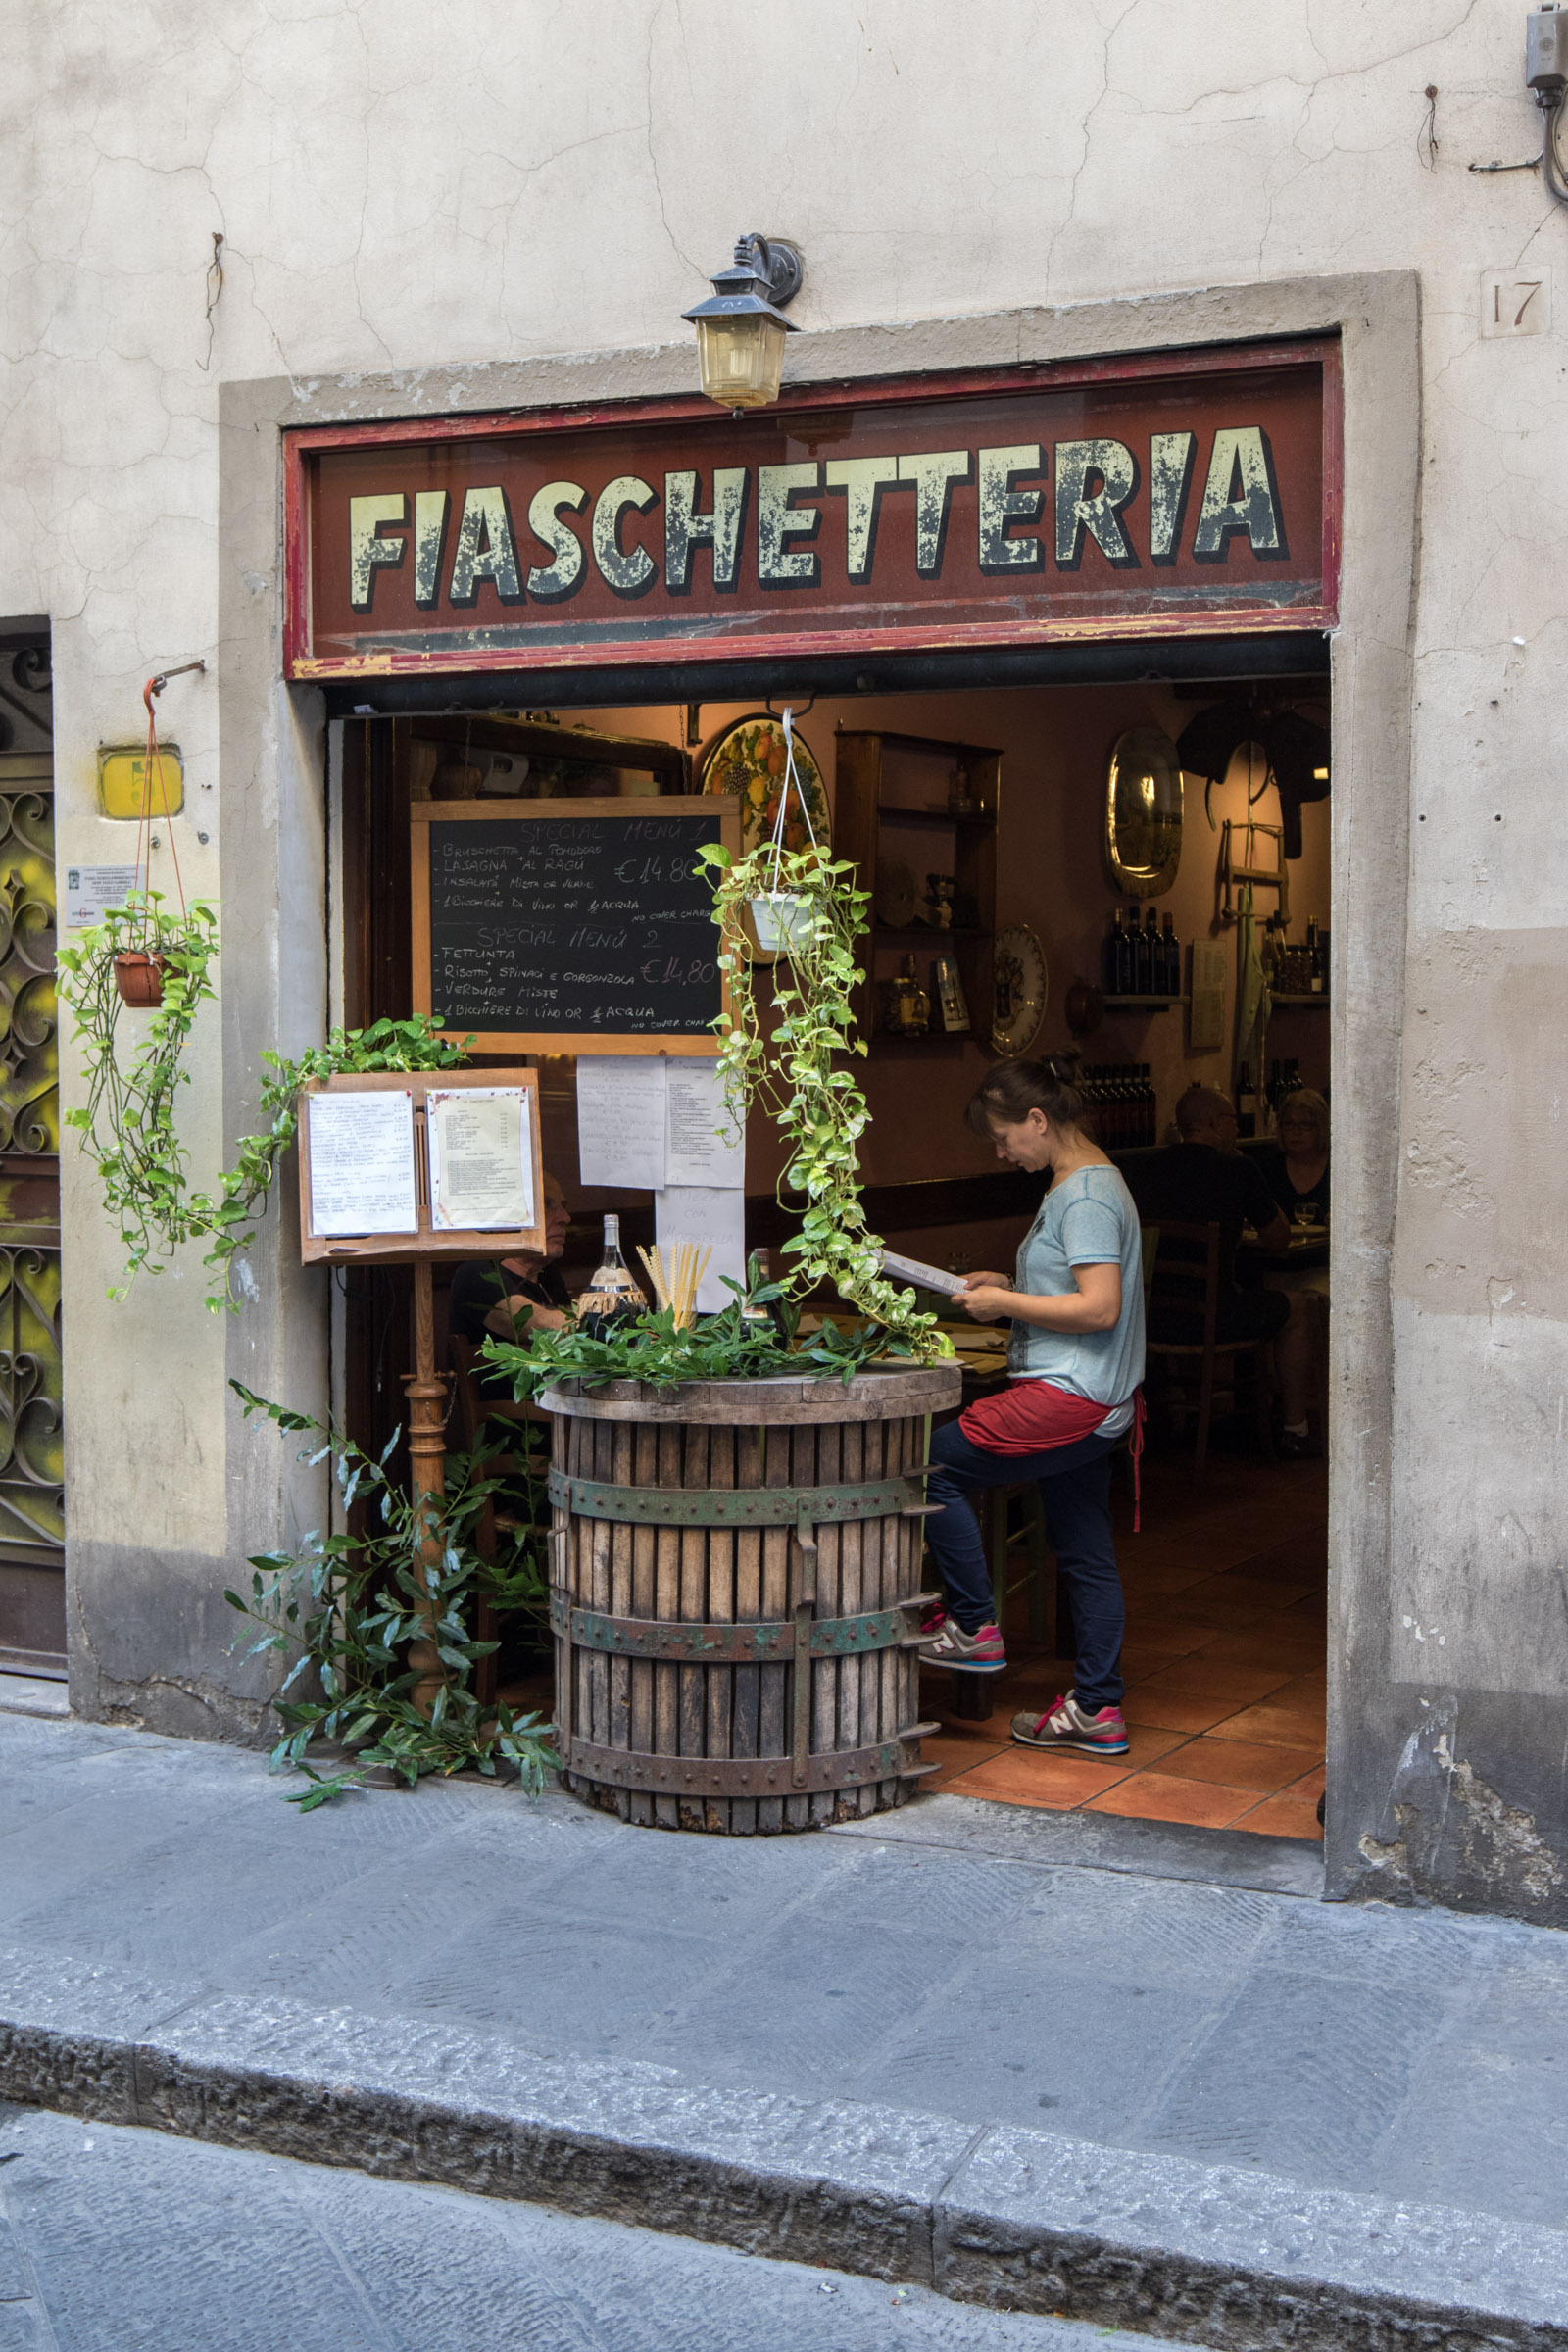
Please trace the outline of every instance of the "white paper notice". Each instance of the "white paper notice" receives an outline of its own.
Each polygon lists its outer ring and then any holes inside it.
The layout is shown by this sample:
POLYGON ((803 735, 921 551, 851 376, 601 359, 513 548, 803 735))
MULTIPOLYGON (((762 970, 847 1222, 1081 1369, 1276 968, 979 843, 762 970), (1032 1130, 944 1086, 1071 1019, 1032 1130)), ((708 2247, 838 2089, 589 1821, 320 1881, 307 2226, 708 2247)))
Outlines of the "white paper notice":
POLYGON ((109 909, 123 906, 129 893, 136 887, 137 867, 133 864, 69 865, 64 872, 65 888, 61 898, 63 926, 68 932, 101 924, 109 909))
POLYGON ((311 1192, 311 1232, 318 1237, 416 1233, 417 1227, 412 1089, 389 1088, 307 1096, 311 1192))
POLYGON ((579 1178, 584 1186, 660 1190, 665 1183, 666 1078, 663 1057, 582 1055, 577 1061, 579 1178))
POLYGON ((714 1312, 734 1303, 734 1294, 724 1287, 724 1276, 745 1285, 745 1195, 740 1190, 679 1186, 655 1193, 656 1238, 667 1267, 672 1247, 688 1242, 712 1251, 696 1296, 699 1312, 714 1312))
POLYGON ((745 1174, 744 1134, 737 1131, 727 1115, 716 1060, 692 1057, 670 1057, 664 1066, 667 1072, 666 1131, 664 1182, 669 1186, 743 1190, 745 1174))
POLYGON ((425 1099, 432 1227, 438 1231, 474 1230, 516 1232, 534 1225, 530 1102, 526 1089, 501 1088, 428 1089, 425 1099))

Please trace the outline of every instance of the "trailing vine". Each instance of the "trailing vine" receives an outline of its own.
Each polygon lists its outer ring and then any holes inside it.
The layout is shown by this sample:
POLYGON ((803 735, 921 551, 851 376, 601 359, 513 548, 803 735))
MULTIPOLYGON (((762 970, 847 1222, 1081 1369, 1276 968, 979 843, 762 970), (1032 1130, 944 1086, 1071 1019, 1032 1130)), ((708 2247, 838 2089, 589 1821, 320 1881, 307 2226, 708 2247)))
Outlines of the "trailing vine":
POLYGON ((778 1193, 806 1196, 801 1233, 784 1244, 800 1293, 825 1279, 919 1361, 930 1362, 953 1353, 933 1315, 916 1309, 913 1291, 895 1287, 881 1272, 881 1240, 867 1229, 861 1201, 858 1143, 869 1120, 869 1106, 842 1057, 866 1054, 865 1043, 855 1036, 852 991, 864 976, 856 963, 855 942, 865 927, 869 894, 858 886, 853 862, 827 860, 813 848, 791 852, 767 841, 738 858, 720 845, 707 845, 698 855, 714 873, 714 919, 720 930, 720 968, 728 978, 731 1010, 712 1024, 721 1036, 720 1067, 728 1111, 739 1124, 755 1100, 763 1103, 790 1147, 778 1193), (772 967, 771 1004, 775 1016, 768 1034, 745 916, 755 899, 795 900, 788 950, 772 967))
POLYGON ((254 1220, 263 1214, 281 1155, 298 1133, 298 1096, 308 1082, 346 1072, 440 1070, 462 1065, 471 1037, 457 1045, 441 1037, 431 1016, 416 1015, 401 1021, 383 1018, 363 1030, 332 1029, 324 1047, 313 1049, 294 1061, 265 1049, 261 1057, 272 1073, 263 1084, 260 1108, 270 1123, 257 1133, 240 1138, 236 1165, 220 1176, 218 1196, 194 1195, 190 1204, 192 1229, 214 1242, 205 1263, 220 1270, 222 1282, 207 1299, 209 1308, 234 1307, 229 1286, 234 1258, 254 1240, 254 1220))
POLYGON ((384 1766, 412 1786, 423 1775, 474 1768, 493 1778, 500 1760, 515 1765, 526 1792, 540 1794, 546 1771, 560 1767, 548 1725, 536 1714, 516 1715, 502 1701, 483 1707, 472 1689, 474 1666, 499 1644, 471 1638, 466 1611, 481 1596, 500 1614, 523 1612, 545 1627, 548 1590, 536 1529, 541 1482, 524 1478, 524 1526, 499 1527, 497 1562, 484 1562, 472 1544, 473 1523, 500 1482, 480 1477, 475 1455, 448 1455, 446 1495, 437 1503, 396 1486, 385 1471, 397 1435, 377 1461, 329 1425, 260 1397, 235 1381, 246 1418, 261 1411, 282 1432, 311 1439, 298 1458, 313 1465, 330 1457, 345 1521, 357 1502, 362 1506, 362 1533, 307 1533, 297 1549, 253 1556, 251 1593, 224 1591, 228 1604, 262 1630, 245 1653, 295 1654, 272 1707, 284 1729, 270 1758, 273 1770, 296 1767, 312 1785, 289 1799, 304 1813, 362 1784, 365 1769, 384 1766), (399 1653, 431 1636, 446 1677, 427 1717, 413 1701, 419 1673, 399 1653), (323 1775, 308 1759, 309 1745, 324 1739, 355 1751, 355 1764, 323 1775), (432 1535, 440 1544, 440 1564, 427 1568, 422 1547, 432 1535))
POLYGON ((209 1230, 204 1199, 188 1190, 185 1152, 174 1121, 179 1089, 190 1082, 183 1055, 199 1006, 216 995, 210 974, 219 953, 217 914, 209 905, 196 901, 179 917, 165 911, 159 892, 132 892, 124 905, 57 954, 61 994, 73 1010, 87 1080, 87 1102, 65 1113, 66 1123, 81 1132, 84 1148, 96 1161, 107 1208, 119 1227, 125 1257, 124 1278, 109 1295, 122 1299, 143 1265, 156 1272, 180 1244, 209 1230), (116 982, 116 957, 132 952, 163 958, 162 1001, 147 1018, 145 1031, 127 1056, 119 1027, 125 1010, 116 982))

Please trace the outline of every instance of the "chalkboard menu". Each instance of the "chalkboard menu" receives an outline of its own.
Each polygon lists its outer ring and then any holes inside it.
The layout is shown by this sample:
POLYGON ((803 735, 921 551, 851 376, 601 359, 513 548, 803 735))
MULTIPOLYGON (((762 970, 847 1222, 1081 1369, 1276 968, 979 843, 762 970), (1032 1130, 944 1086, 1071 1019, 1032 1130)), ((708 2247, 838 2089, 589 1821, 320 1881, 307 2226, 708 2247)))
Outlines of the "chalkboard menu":
POLYGON ((726 1004, 710 881, 696 871, 700 847, 717 839, 738 850, 738 803, 729 797, 526 802, 416 802, 411 807, 415 1004, 460 1037, 473 1032, 478 1052, 717 1054, 718 1042, 710 1025, 726 1004))

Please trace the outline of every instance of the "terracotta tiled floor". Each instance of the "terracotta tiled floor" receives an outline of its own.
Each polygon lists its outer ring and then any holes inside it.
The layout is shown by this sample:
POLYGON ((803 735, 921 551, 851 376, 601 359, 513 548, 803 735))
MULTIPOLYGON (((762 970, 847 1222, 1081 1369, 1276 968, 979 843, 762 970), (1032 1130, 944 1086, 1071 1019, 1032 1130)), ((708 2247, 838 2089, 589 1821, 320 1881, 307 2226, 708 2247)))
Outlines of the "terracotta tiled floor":
POLYGON ((1219 1455, 1195 1494, 1187 1463, 1176 1459, 1145 1465, 1143 1534, 1132 1536, 1130 1503, 1117 1502, 1117 1545, 1129 1612, 1124 1660, 1131 1751, 1119 1759, 1042 1754, 1009 1741, 1010 1717, 1023 1709, 1041 1710, 1071 1682, 1071 1665, 1028 1642, 1026 1596, 1015 1592, 1009 1610, 1007 1671, 978 1681, 992 1708, 988 1721, 973 1722, 954 1716, 949 1673, 922 1676, 921 1712, 943 1728, 923 1742, 922 1756, 942 1767, 922 1787, 1004 1801, 1316 1839, 1325 1743, 1326 1471, 1322 1462, 1273 1466, 1219 1455))

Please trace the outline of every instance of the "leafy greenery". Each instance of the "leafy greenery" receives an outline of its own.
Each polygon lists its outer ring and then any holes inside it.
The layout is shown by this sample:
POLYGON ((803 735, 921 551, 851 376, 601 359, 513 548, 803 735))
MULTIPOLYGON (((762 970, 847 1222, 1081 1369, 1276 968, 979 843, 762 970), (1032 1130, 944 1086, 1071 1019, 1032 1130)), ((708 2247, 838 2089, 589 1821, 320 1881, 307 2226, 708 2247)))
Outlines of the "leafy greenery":
POLYGON ((234 1257, 254 1240, 254 1220, 263 1212, 281 1155, 298 1132, 298 1097, 306 1083, 345 1072, 416 1071, 451 1068, 463 1064, 471 1036, 459 1046, 438 1036, 434 1019, 416 1014, 406 1020, 380 1019, 365 1030, 331 1030, 326 1044, 291 1061, 269 1050, 260 1056, 272 1072, 262 1088, 261 1110, 270 1123, 259 1133, 241 1138, 235 1168, 220 1175, 217 1199, 198 1194, 191 1202, 192 1230, 206 1234, 215 1244, 205 1262, 221 1270, 221 1287, 206 1300, 211 1309, 234 1305, 228 1286, 234 1257))
POLYGON ((87 1102, 64 1114, 96 1161, 107 1208, 118 1222, 126 1260, 123 1279, 109 1295, 122 1300, 143 1266, 156 1273, 180 1245, 195 1239, 212 1243, 205 1263, 220 1270, 208 1307, 233 1306, 228 1287, 234 1258, 252 1240, 283 1152, 297 1133, 299 1092, 308 1081, 346 1072, 446 1069, 463 1064, 466 1048, 439 1037, 433 1019, 380 1020, 364 1030, 332 1030, 326 1044, 292 1061, 264 1050, 270 1074, 262 1089, 263 1132, 240 1139, 236 1167, 220 1175, 216 1195, 189 1188, 187 1154, 174 1122, 179 1089, 190 1082, 182 1057, 199 1005, 217 995, 210 973, 219 956, 218 914, 202 901, 178 916, 165 911, 160 893, 136 893, 57 956, 62 994, 73 1008, 87 1078, 87 1102), (115 957, 137 951, 163 957, 163 997, 128 1058, 121 1051, 120 1021, 125 1010, 115 978, 115 957))
POLYGON ((917 1311, 912 1290, 897 1288, 881 1274, 881 1241, 864 1224, 857 1145, 870 1118, 863 1095, 842 1057, 867 1052, 854 1033, 852 991, 864 976, 856 963, 855 942, 865 927, 869 894, 857 885, 854 863, 821 858, 815 849, 788 852, 769 840, 737 859, 720 845, 706 845, 699 857, 714 872, 715 919, 721 930, 720 967, 729 979, 731 1012, 713 1022, 722 1039, 720 1064, 729 1113, 740 1123, 754 1100, 763 1102, 790 1146, 778 1192, 807 1198, 801 1233, 783 1246, 796 1258, 795 1287, 802 1292, 824 1280, 888 1333, 901 1350, 928 1363, 953 1352, 933 1314, 917 1311), (744 922, 752 900, 784 893, 800 902, 790 947, 772 967, 770 1035, 744 922))
POLYGON ((802 1345, 797 1342, 799 1314, 782 1284, 757 1283, 754 1257, 752 1286, 747 1289, 725 1279, 735 1296, 732 1305, 684 1329, 676 1329, 672 1310, 650 1312, 601 1338, 571 1327, 539 1333, 525 1346, 487 1339, 484 1354, 513 1380, 517 1394, 537 1396, 559 1380, 573 1378, 592 1384, 612 1379, 632 1379, 662 1389, 683 1381, 782 1377, 841 1377, 847 1386, 858 1370, 889 1353, 892 1343, 886 1327, 863 1324, 842 1333, 830 1319, 802 1345), (777 1301, 786 1324, 783 1339, 765 1316, 748 1315, 745 1307, 763 1308, 777 1301))
MULTIPOLYGON (((531 1528, 497 1531, 505 1551, 494 1565, 481 1560, 472 1543, 473 1524, 500 1482, 480 1476, 475 1456, 448 1456, 448 1491, 437 1506, 393 1485, 385 1471, 398 1432, 376 1461, 328 1425, 262 1398, 234 1380, 247 1418, 260 1411, 285 1433, 310 1438, 299 1458, 314 1464, 330 1457, 345 1522, 357 1502, 363 1506, 363 1532, 308 1533, 297 1550, 255 1555, 250 1596, 226 1590, 227 1602, 262 1629, 245 1653, 296 1654, 272 1706, 284 1730, 270 1756, 273 1770, 296 1766, 313 1785, 289 1799, 306 1812, 362 1784, 364 1769, 385 1765, 412 1787, 421 1775, 473 1767, 493 1777, 500 1759, 514 1764, 529 1794, 542 1790, 545 1771, 559 1767, 549 1726, 533 1713, 515 1717, 502 1701, 483 1708, 472 1690, 473 1667, 498 1644, 470 1638, 465 1607, 482 1596, 499 1612, 525 1611, 545 1623, 547 1581, 531 1528), (447 1677, 426 1718, 411 1695, 420 1675, 405 1661, 408 1643, 431 1639, 432 1623, 438 1657, 447 1677), (358 1767, 322 1775, 307 1759, 316 1740, 337 1740, 358 1753, 358 1767), (440 1564, 427 1567, 422 1546, 431 1535, 440 1543, 440 1564)), ((534 1520, 535 1482, 529 1480, 526 1520, 534 1520)))
POLYGON ((132 892, 125 905, 57 953, 61 993, 73 1009, 87 1081, 87 1103, 64 1114, 96 1161, 109 1214, 117 1221, 125 1254, 124 1278, 109 1295, 122 1299, 143 1265, 155 1273, 180 1244, 209 1231, 204 1199, 188 1191, 185 1153, 174 1123, 178 1090, 190 1082, 182 1057, 198 1008, 216 994, 210 974, 219 953, 217 914, 209 905, 197 901, 180 916, 165 911, 159 892, 132 892), (142 952, 164 959, 162 1004, 145 1015, 146 1028, 127 1056, 122 1051, 119 1025, 125 1010, 114 976, 117 956, 142 952))

